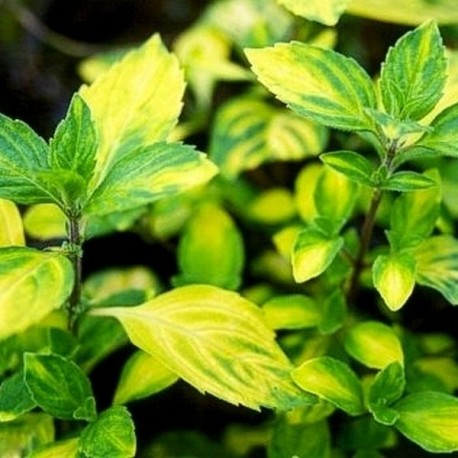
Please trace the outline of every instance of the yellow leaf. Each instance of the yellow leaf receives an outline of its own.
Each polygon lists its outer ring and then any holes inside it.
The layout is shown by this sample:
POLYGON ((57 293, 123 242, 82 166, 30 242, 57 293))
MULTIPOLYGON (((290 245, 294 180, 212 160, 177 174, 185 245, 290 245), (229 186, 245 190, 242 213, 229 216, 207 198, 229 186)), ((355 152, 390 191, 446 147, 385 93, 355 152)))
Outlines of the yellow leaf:
POLYGON ((15 204, 11 201, 4 199, 0 199, 0 246, 21 246, 25 244, 22 222, 19 212, 15 204))

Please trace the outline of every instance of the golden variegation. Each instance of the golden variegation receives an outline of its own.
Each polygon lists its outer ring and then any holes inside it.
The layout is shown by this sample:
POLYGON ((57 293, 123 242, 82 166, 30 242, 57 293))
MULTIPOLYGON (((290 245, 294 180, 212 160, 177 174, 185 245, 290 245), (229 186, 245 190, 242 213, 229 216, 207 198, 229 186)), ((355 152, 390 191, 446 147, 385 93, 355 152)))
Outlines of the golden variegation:
POLYGON ((299 15, 311 20, 319 22, 325 25, 332 26, 336 24, 343 13, 348 3, 348 0, 277 0, 279 4, 284 6, 296 15, 299 15))
POLYGON ((25 244, 23 226, 20 214, 18 208, 12 201, 5 199, 0 199, 0 246, 21 246, 25 244))

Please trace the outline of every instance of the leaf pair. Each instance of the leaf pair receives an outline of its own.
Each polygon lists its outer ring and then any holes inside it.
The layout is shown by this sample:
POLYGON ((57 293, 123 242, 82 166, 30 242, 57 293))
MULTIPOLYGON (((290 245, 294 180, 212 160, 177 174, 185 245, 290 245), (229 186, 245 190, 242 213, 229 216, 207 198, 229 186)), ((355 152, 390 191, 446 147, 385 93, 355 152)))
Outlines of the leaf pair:
POLYGON ((157 199, 209 180, 216 172, 216 167, 201 154, 190 147, 177 143, 170 143, 166 141, 178 118, 184 87, 183 77, 176 58, 165 50, 158 36, 154 36, 141 47, 127 54, 122 61, 112 67, 90 86, 84 87, 73 98, 66 117, 59 125, 49 146, 24 123, 0 116, 0 153, 0 196, 23 204, 44 203, 55 203, 68 214, 100 215, 138 207, 157 199))
POLYGON ((383 127, 373 113, 380 109, 384 110, 387 115, 399 121, 419 120, 431 111, 441 98, 446 78, 446 61, 439 31, 434 22, 429 22, 404 35, 389 52, 383 65, 381 75, 378 83, 383 107, 378 107, 376 88, 367 73, 356 61, 333 51, 297 42, 286 44, 278 44, 270 48, 246 50, 246 55, 260 81, 283 102, 296 112, 311 120, 336 129, 355 131, 361 133, 366 132, 378 139, 379 146, 384 146, 386 139, 392 135, 389 131, 381 132, 383 127))

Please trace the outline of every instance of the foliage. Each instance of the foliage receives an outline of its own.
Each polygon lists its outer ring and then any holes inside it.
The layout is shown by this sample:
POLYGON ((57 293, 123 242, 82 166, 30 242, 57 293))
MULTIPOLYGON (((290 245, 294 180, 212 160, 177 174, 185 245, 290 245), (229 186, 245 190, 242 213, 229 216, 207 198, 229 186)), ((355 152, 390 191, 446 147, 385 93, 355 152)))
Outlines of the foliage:
POLYGON ((456 191, 458 105, 456 56, 444 46, 440 25, 458 22, 457 6, 448 0, 401 2, 395 8, 375 1, 292 1, 225 0, 210 3, 199 20, 179 36, 171 53, 157 34, 136 48, 116 55, 90 57, 81 69, 88 80, 70 100, 67 112, 48 142, 25 123, 0 114, 0 455, 7 456, 52 457, 214 456, 247 457, 259 446, 268 457, 374 457, 403 452, 406 443, 425 454, 458 451, 457 342, 444 325, 433 333, 415 329, 405 316, 431 299, 447 310, 458 304, 458 255, 456 191), (174 432, 138 445, 130 404, 164 392, 179 380, 241 409, 264 410, 260 429, 245 427, 217 443, 200 434, 174 432), (166 278, 148 267, 112 268, 84 276, 85 242, 121 231, 137 231, 157 245, 172 246, 176 272, 166 278), (391 44, 376 75, 334 46, 344 20, 363 25, 366 17, 415 25, 391 44), (94 388, 93 369, 120 348, 132 350, 115 381, 111 405, 101 403, 94 388), (206 133, 208 155, 183 142, 198 133, 206 133), (221 81, 241 83, 226 100, 215 102, 221 81), (281 182, 265 180, 272 169, 292 172, 281 182))

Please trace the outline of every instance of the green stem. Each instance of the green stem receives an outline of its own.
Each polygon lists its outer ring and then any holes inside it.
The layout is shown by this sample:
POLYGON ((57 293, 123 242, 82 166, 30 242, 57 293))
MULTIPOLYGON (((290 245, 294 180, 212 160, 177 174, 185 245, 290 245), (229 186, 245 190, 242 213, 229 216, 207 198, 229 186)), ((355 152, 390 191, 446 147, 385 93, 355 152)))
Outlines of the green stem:
MULTIPOLYGON (((361 233, 361 238, 358 252, 353 265, 353 269, 347 294, 347 302, 350 304, 354 303, 359 289, 359 282, 361 273, 364 266, 364 260, 368 250, 372 236, 376 215, 382 199, 382 190, 379 188, 375 188, 372 197, 369 209, 364 221, 361 233)), ((397 150, 398 143, 395 138, 390 144, 387 150, 386 156, 381 167, 386 167, 390 175, 393 171, 393 163, 397 150)))
POLYGON ((354 303, 359 289, 359 281, 362 270, 364 266, 364 259, 369 248, 375 222, 375 217, 380 204, 381 203, 382 193, 381 189, 376 188, 373 193, 371 203, 367 214, 364 221, 361 233, 361 238, 358 252, 353 265, 353 269, 347 294, 347 302, 350 304, 354 303))
POLYGON ((79 216, 73 215, 69 215, 69 235, 70 255, 69 257, 73 265, 75 276, 73 289, 68 302, 68 329, 73 332, 79 305, 81 300, 82 278, 82 240, 79 216))

